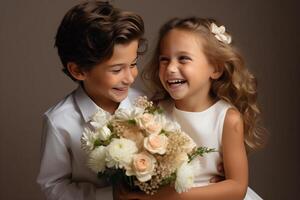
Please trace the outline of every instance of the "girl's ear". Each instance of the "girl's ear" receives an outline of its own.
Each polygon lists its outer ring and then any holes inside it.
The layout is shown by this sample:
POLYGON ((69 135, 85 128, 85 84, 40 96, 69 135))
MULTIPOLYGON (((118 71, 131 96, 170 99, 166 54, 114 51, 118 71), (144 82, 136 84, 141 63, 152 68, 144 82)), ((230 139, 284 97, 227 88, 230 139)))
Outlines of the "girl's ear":
POLYGON ((82 81, 86 79, 86 73, 85 73, 80 69, 76 63, 72 62, 68 62, 67 64, 67 68, 69 72, 72 76, 74 78, 77 80, 82 81))
POLYGON ((221 77, 222 73, 223 75, 224 68, 220 66, 216 66, 218 67, 214 67, 214 70, 212 74, 211 75, 211 79, 214 79, 215 80, 221 77))

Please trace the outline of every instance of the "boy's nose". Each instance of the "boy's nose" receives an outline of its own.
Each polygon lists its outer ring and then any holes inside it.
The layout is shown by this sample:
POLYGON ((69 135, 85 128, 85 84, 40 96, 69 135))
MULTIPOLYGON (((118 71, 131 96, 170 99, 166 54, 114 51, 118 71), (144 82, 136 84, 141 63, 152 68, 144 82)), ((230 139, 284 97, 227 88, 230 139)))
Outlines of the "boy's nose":
POLYGON ((136 75, 136 74, 135 70, 131 70, 130 68, 128 69, 127 70, 127 74, 126 72, 124 82, 129 85, 133 83, 135 79, 136 75))

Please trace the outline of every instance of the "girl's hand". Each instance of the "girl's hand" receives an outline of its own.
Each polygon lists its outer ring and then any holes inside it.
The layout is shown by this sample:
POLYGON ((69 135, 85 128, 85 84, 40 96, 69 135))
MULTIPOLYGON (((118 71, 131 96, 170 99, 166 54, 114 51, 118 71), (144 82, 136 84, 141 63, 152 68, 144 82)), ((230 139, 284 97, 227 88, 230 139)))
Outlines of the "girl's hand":
MULTIPOLYGON (((220 182, 225 180, 225 177, 223 176, 215 176, 210 179, 210 183, 215 183, 220 182)), ((217 167, 218 172, 222 174, 224 174, 224 168, 223 163, 219 163, 217 167)))

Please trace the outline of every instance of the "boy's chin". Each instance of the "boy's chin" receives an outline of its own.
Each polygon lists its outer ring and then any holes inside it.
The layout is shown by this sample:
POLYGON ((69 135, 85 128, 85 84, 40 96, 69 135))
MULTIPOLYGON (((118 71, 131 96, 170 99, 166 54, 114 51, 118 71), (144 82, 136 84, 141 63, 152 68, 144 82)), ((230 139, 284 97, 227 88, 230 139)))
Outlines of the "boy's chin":
POLYGON ((113 94, 111 100, 112 100, 117 103, 120 103, 127 98, 128 94, 124 95, 126 94, 122 95, 118 95, 114 94, 114 96, 113 94))

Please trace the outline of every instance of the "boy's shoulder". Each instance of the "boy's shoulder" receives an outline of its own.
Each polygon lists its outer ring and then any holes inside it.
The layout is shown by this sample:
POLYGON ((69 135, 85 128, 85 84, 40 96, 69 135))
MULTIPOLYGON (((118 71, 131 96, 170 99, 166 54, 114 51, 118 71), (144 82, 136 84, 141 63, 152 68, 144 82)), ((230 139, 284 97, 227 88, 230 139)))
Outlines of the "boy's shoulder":
POLYGON ((75 104, 74 97, 75 90, 69 94, 57 103, 51 107, 44 113, 44 117, 48 118, 51 122, 63 121, 63 118, 67 118, 65 117, 74 115, 77 111, 75 104))

